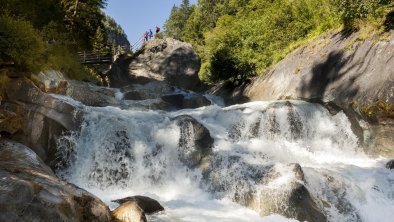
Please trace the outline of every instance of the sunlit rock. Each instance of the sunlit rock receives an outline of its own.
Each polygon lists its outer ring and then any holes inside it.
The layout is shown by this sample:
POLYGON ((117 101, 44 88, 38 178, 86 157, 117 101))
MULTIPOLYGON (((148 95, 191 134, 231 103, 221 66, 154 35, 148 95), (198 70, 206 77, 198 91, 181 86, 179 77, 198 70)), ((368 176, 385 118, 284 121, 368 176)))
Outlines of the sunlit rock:
POLYGON ((112 215, 114 219, 114 222, 147 222, 147 220, 144 211, 140 208, 136 202, 130 201, 126 201, 113 211, 112 210, 112 215))
POLYGON ((92 221, 109 222, 111 218, 109 209, 102 201, 84 190, 58 179, 54 174, 32 150, 20 144, 14 142, 2 140, 0 146, 0 221, 64 221, 68 222, 81 221, 92 221))

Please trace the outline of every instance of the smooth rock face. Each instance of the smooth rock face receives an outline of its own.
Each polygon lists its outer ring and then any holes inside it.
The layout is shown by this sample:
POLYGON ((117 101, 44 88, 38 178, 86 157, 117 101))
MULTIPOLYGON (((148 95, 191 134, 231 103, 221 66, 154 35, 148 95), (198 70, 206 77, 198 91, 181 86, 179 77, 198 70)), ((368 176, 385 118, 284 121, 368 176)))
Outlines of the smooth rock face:
POLYGON ((336 33, 322 37, 305 47, 297 49, 274 67, 271 71, 255 78, 249 86, 244 90, 243 95, 251 100, 300 99, 315 100, 334 103, 343 109, 352 111, 344 113, 348 115, 353 115, 354 119, 363 119, 368 125, 358 123, 363 129, 365 135, 359 138, 367 145, 366 150, 370 154, 394 157, 394 141, 391 136, 394 135, 393 113, 394 101, 394 59, 392 55, 394 50, 394 32, 392 32, 389 41, 381 41, 374 39, 360 41, 356 40, 358 33, 336 33))
POLYGON ((111 105, 112 106, 118 105, 120 103, 115 98, 115 90, 110 88, 97 86, 89 83, 80 81, 66 79, 60 71, 49 70, 44 72, 39 73, 35 78, 35 82, 42 91, 48 93, 53 93, 61 95, 65 95, 70 97, 80 102, 85 105, 102 107, 111 105))
POLYGON ((30 147, 47 163, 53 161, 55 157, 56 147, 56 142, 57 138, 67 131, 72 130, 77 130, 81 121, 82 111, 77 104, 72 104, 58 97, 44 93, 33 84, 29 79, 22 78, 10 79, 6 89, 7 101, 0 106, 0 113, 3 117, 0 126, 0 131, 8 135, 8 137, 30 147))
POLYGON ((12 222, 23 221, 40 222, 44 221, 65 222, 86 221, 107 222, 111 221, 111 217, 109 209, 102 201, 85 191, 63 181, 57 178, 54 174, 33 151, 23 145, 10 141, 0 140, 0 221, 8 221, 12 222))
POLYGON ((111 201, 114 202, 121 204, 121 206, 125 204, 126 203, 135 203, 138 207, 142 209, 143 212, 147 214, 152 214, 161 211, 165 210, 164 209, 159 202, 149 197, 143 196, 133 196, 124 198, 115 200, 111 201))
POLYGON ((109 73, 110 86, 115 87, 121 87, 133 83, 144 84, 154 80, 164 80, 172 85, 191 90, 196 90, 201 83, 198 77, 198 73, 200 68, 200 59, 190 44, 189 44, 168 38, 164 40, 150 40, 144 47, 142 53, 133 58, 123 60, 121 59, 113 65, 109 73))
POLYGON ((92 84, 84 82, 72 80, 69 80, 67 90, 64 95, 68 96, 88 106, 102 107, 109 106, 115 106, 119 105, 119 101, 115 99, 115 91, 109 88, 96 86, 92 84))
POLYGON ((187 166, 192 168, 198 166, 204 158, 208 158, 212 151, 212 147, 214 142, 213 138, 210 135, 209 130, 196 120, 192 117, 187 115, 181 115, 183 116, 178 116, 174 119, 180 128, 181 132, 180 131, 181 136, 179 142, 179 149, 181 149, 179 152, 179 159, 187 166))

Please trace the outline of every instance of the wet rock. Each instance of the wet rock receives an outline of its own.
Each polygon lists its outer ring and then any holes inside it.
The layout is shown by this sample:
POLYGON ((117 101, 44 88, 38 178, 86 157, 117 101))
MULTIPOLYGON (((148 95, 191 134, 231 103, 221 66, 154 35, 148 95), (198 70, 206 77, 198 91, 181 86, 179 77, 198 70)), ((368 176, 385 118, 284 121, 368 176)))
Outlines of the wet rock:
POLYGON ((361 34, 356 32, 348 35, 341 32, 325 34, 306 46, 297 49, 264 75, 257 76, 243 91, 243 95, 253 101, 260 100, 293 99, 302 99, 310 101, 320 101, 329 105, 328 109, 334 114, 342 109, 348 117, 352 124, 352 129, 358 137, 366 152, 371 155, 377 156, 394 157, 394 143, 392 137, 394 130, 393 110, 394 104, 394 81, 388 81, 394 79, 394 59, 391 55, 394 47, 391 43, 394 39, 394 32, 388 33, 389 41, 382 41, 379 36, 374 36, 362 41, 354 41, 361 34), (363 120, 367 124, 360 124, 363 120))
POLYGON ((0 140, 0 221, 8 221, 12 222, 21 221, 59 221, 63 222, 86 221, 109 222, 111 219, 109 208, 100 200, 86 191, 65 182, 56 177, 49 167, 45 165, 41 159, 31 150, 25 146, 11 141, 0 140))
POLYGON ((53 70, 49 70, 40 73, 36 76, 33 76, 34 83, 42 90, 42 92, 59 94, 68 96, 86 105, 91 106, 98 106, 100 107, 112 105, 113 106, 120 104, 115 98, 115 89, 104 87, 97 86, 91 83, 67 79, 61 72, 53 70))
POLYGON ((114 219, 113 222, 147 222, 147 220, 144 211, 140 208, 136 202, 130 201, 126 201, 113 211, 112 210, 112 215, 114 219))
POLYGON ((267 192, 263 191, 260 194, 260 207, 256 209, 260 215, 265 216, 272 214, 279 214, 285 216, 289 218, 294 218, 300 221, 318 222, 322 222, 327 221, 327 219, 323 212, 317 205, 304 185, 298 182, 290 183, 290 186, 281 187, 281 190, 271 191, 271 190, 267 192))
POLYGON ((196 94, 192 94, 194 95, 187 96, 183 101, 182 108, 190 108, 192 109, 211 105, 211 103, 205 96, 196 94))
POLYGON ((133 203, 140 208, 141 208, 144 213, 148 214, 152 214, 158 212, 163 211, 164 209, 159 202, 149 197, 143 196, 133 196, 124 198, 115 200, 111 201, 114 202, 121 204, 121 206, 125 204, 126 203, 133 203))
POLYGON ((142 91, 135 91, 137 90, 133 91, 125 92, 124 95, 123 99, 126 100, 141 100, 154 99, 158 97, 154 94, 147 93, 142 91))
MULTIPOLYGON (((280 188, 274 189, 270 188, 257 191, 258 195, 254 196, 248 204, 249 207, 256 210, 260 215, 265 216, 272 214, 279 214, 290 218, 294 218, 300 221, 305 221, 316 222, 327 221, 324 211, 318 206, 304 184, 304 174, 300 165, 296 163, 297 164, 289 164, 286 166, 292 174, 293 178, 284 184, 280 185, 280 188)), ((273 180, 280 177, 280 173, 275 173, 275 176, 270 179, 273 180)))
POLYGON ((16 79, 10 79, 6 89, 7 101, 0 106, 0 111, 3 117, 0 124, 0 131, 7 132, 12 139, 30 147, 48 164, 55 159, 56 146, 56 142, 59 136, 68 131, 77 130, 81 121, 82 114, 82 110, 77 103, 73 104, 53 95, 46 94, 36 87, 32 82, 27 79, 21 78, 16 79))
POLYGON ((212 158, 211 165, 203 171, 203 178, 208 185, 208 190, 219 198, 226 196, 232 197, 233 201, 256 211, 262 216, 277 214, 303 221, 312 221, 314 222, 327 221, 324 211, 318 206, 306 187, 305 188, 304 174, 299 164, 287 164, 263 165, 253 164, 243 161, 241 157, 234 155, 228 156, 226 153, 221 155, 217 154, 212 158))
POLYGON ((64 95, 68 96, 88 106, 104 107, 107 106, 115 106, 119 105, 119 101, 115 97, 115 91, 105 87, 100 87, 89 83, 78 81, 73 80, 69 80, 67 90, 64 95))
POLYGON ((174 120, 180 128, 180 134, 181 134, 179 142, 179 157, 182 162, 189 167, 195 167, 200 164, 200 162, 211 154, 214 141, 210 134, 208 129, 192 117, 187 115, 176 116, 173 120, 174 120))
POLYGON ((211 105, 211 102, 206 98, 202 95, 196 94, 190 94, 186 95, 182 94, 173 94, 171 95, 166 95, 161 97, 162 100, 176 107, 177 108, 181 109, 192 108, 190 109, 211 105))
POLYGON ((183 104, 184 96, 185 95, 179 94, 175 94, 171 95, 166 95, 161 97, 162 100, 178 108, 181 108, 183 104))
POLYGON ((394 159, 392 160, 390 160, 390 161, 386 163, 386 168, 390 169, 394 169, 394 159))

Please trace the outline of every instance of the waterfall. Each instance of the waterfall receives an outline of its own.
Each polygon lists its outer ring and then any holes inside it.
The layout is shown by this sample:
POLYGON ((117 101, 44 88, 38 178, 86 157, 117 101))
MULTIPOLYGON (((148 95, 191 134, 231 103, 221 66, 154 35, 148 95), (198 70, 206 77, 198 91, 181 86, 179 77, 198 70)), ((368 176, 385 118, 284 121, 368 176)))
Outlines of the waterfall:
POLYGON ((163 213, 151 216, 150 221, 297 221, 291 218, 293 210, 284 205, 288 194, 294 191, 294 187, 307 190, 314 205, 326 215, 328 221, 391 221, 394 210, 394 173, 384 167, 385 159, 374 159, 365 155, 351 129, 350 122, 342 111, 333 116, 321 105, 298 101, 274 101, 270 102, 254 102, 222 108, 215 105, 194 109, 188 109, 171 112, 159 111, 124 110, 114 107, 85 107, 84 121, 79 132, 63 136, 59 141, 59 175, 69 181, 97 195, 113 207, 117 206, 111 200, 132 195, 147 195, 160 201, 166 209, 163 213), (209 145, 206 137, 197 141, 196 128, 208 130, 213 143, 209 145), (180 122, 179 118, 187 116, 186 120, 180 122))

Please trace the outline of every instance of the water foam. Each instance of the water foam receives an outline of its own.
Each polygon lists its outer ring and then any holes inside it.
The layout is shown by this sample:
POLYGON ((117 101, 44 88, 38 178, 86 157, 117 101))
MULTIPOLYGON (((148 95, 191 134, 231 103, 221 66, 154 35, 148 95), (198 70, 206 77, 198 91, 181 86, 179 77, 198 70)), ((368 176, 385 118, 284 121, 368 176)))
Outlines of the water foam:
POLYGON ((132 195, 146 195, 157 199, 165 205, 166 211, 150 219, 157 221, 295 221, 278 215, 259 217, 257 213, 232 202, 238 195, 263 189, 274 192, 293 181, 298 181, 306 186, 318 205, 323 208, 330 221, 389 221, 390 217, 381 216, 394 213, 394 173, 382 167, 385 160, 371 159, 363 153, 344 113, 340 112, 333 116, 320 105, 297 101, 283 101, 279 102, 255 102, 223 108, 215 105, 192 110, 182 110, 175 112, 124 110, 112 107, 98 108, 90 107, 80 132, 63 139, 60 153, 67 157, 62 164, 68 166, 58 173, 67 180, 98 195, 112 207, 116 207, 110 200, 132 195), (189 169, 179 159, 179 141, 181 136, 180 128, 172 119, 181 115, 188 115, 194 118, 208 129, 215 142, 212 155, 215 171, 209 175, 208 184, 200 169, 189 169), (305 175, 305 182, 294 177, 293 163, 300 164, 305 175))

